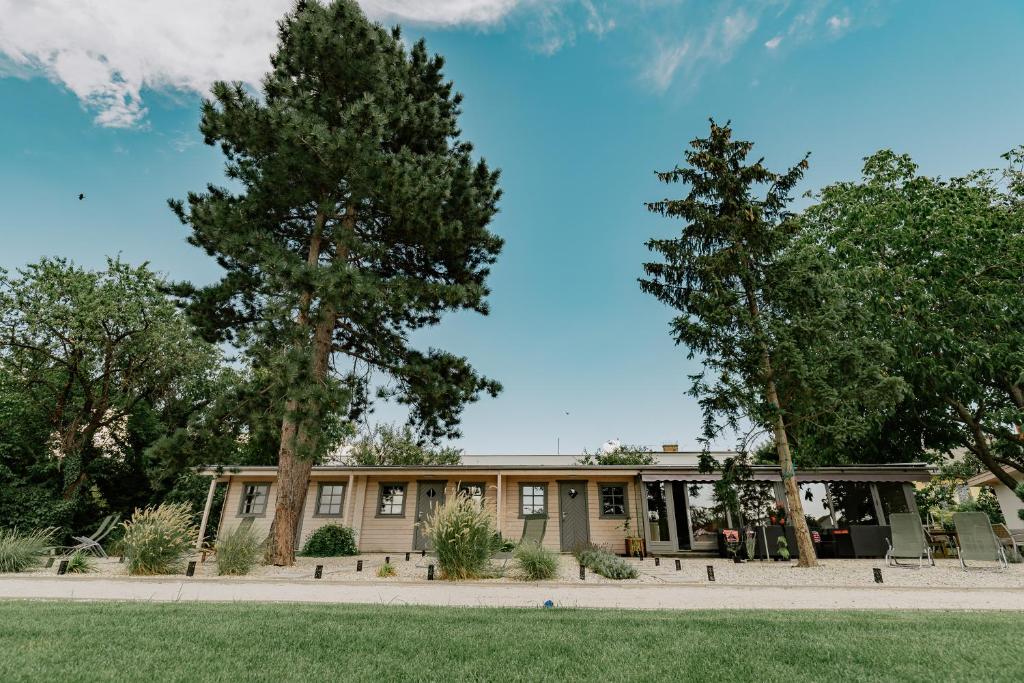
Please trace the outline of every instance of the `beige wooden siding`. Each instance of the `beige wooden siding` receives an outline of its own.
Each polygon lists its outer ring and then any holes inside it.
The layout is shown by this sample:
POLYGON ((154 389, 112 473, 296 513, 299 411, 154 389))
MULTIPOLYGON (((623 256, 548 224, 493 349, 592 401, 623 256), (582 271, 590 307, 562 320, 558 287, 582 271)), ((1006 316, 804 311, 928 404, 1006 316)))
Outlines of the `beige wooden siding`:
POLYGON ((524 521, 520 515, 520 494, 519 487, 521 483, 539 483, 547 485, 547 506, 548 518, 542 546, 555 551, 560 551, 560 537, 558 489, 558 480, 527 476, 523 477, 502 475, 502 482, 504 490, 503 495, 504 518, 503 523, 503 537, 518 542, 523 533, 524 521))
POLYGON ((317 530, 325 525, 334 524, 351 526, 351 524, 344 521, 343 515, 327 517, 323 516, 317 516, 316 509, 319 487, 321 483, 340 484, 345 487, 344 499, 342 503, 343 512, 350 502, 349 498, 352 492, 348 490, 348 475, 343 477, 335 479, 316 479, 311 481, 307 491, 299 533, 300 540, 298 545, 299 549, 304 545, 306 540, 317 530))
MULTIPOLYGON (((365 478, 364 496, 360 506, 361 513, 359 537, 360 552, 405 552, 413 549, 414 535, 414 526, 416 518, 417 478, 373 477, 365 478), (402 481, 407 484, 404 514, 401 518, 377 516, 379 488, 382 483, 397 483, 402 481)), ((459 479, 447 479, 446 496, 454 495, 459 481, 470 483, 482 482, 485 486, 484 504, 493 516, 496 511, 496 476, 470 476, 459 479)))
POLYGON ((219 533, 225 534, 237 527, 245 517, 239 515, 240 503, 245 484, 252 483, 270 483, 266 510, 264 515, 253 518, 253 529, 262 539, 269 535, 270 527, 273 520, 276 503, 277 487, 276 481, 272 478, 264 477, 252 477, 250 478, 236 478, 231 481, 225 498, 223 524, 219 533))

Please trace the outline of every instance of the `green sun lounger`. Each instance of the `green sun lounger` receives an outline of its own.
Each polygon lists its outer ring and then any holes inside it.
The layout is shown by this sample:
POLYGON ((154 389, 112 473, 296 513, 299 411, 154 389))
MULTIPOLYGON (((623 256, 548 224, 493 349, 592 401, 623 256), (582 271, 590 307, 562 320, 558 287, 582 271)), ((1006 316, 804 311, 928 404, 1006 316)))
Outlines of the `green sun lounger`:
POLYGON ((999 569, 1004 570, 1008 567, 1007 559, 1002 546, 995 534, 987 514, 980 512, 962 512, 953 514, 953 520, 958 537, 957 552, 960 563, 965 572, 968 568, 967 561, 980 561, 997 562, 999 569))
POLYGON ((926 558, 933 567, 934 562, 929 541, 925 533, 919 516, 914 513, 894 513, 889 515, 892 539, 889 543, 889 548, 886 554, 886 561, 889 566, 902 566, 898 559, 915 559, 919 561, 918 568, 923 567, 926 558))
POLYGON ((547 519, 546 515, 528 515, 524 521, 523 533, 519 543, 531 542, 539 547, 542 543, 545 532, 547 519))

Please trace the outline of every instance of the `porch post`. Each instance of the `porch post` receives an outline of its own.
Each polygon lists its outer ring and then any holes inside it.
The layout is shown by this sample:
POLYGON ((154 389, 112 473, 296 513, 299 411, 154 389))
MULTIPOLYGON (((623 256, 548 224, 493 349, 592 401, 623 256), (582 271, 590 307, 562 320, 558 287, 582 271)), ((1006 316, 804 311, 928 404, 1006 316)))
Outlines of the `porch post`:
POLYGON ((500 535, 502 532, 502 521, 504 516, 503 501, 503 484, 500 470, 497 474, 497 485, 496 508, 496 530, 500 535))
POLYGON ((885 516, 879 493, 875 482, 871 482, 869 485, 873 504, 875 509, 876 515, 879 521, 879 525, 887 525, 888 521, 885 516))
POLYGON ((354 493, 353 489, 354 477, 354 473, 349 473, 348 482, 345 491, 345 508, 342 521, 343 525, 351 527, 351 518, 352 516, 351 511, 354 501, 354 493))
POLYGON ((217 480, 217 476, 212 477, 202 517, 195 549, 201 549, 202 547, 209 516, 212 506, 217 480))

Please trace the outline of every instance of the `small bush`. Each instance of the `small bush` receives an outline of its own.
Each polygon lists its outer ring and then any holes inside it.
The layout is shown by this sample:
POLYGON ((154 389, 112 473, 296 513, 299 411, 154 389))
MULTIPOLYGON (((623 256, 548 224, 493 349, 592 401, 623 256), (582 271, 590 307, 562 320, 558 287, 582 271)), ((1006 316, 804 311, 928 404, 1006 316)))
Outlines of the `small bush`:
POLYGON ((383 578, 387 578, 392 577, 398 575, 393 565, 386 562, 378 568, 377 577, 383 578))
POLYGON ((32 532, 22 533, 15 529, 0 529, 0 572, 21 572, 35 567, 41 564, 41 558, 51 544, 56 530, 51 528, 32 532))
POLYGON ((66 573, 89 573, 95 571, 95 564, 91 556, 81 551, 77 551, 68 558, 68 564, 66 568, 66 573))
POLYGON ((554 579, 558 572, 559 559, 557 554, 534 543, 525 542, 515 547, 514 558, 523 577, 530 581, 554 579))
POLYGON ((262 549, 262 542, 250 525, 242 525, 235 528, 218 539, 215 546, 216 552, 217 571, 218 575, 246 575, 257 562, 262 549))
POLYGON ((617 580, 637 578, 638 574, 636 568, 623 559, 615 555, 606 549, 594 546, 579 551, 576 555, 578 562, 595 573, 610 579, 617 580))
POLYGON ((434 509, 422 526, 422 530, 432 543, 442 579, 462 579, 479 578, 493 574, 490 564, 492 553, 493 523, 489 513, 463 492, 459 492, 434 509))
POLYGON ((492 537, 492 541, 491 545, 493 553, 502 552, 510 552, 514 551, 518 544, 516 541, 503 538, 502 533, 496 532, 492 537))
POLYGON ((355 533, 352 528, 336 524, 330 524, 319 528, 310 535, 303 548, 302 554, 306 556, 317 557, 350 556, 359 554, 355 533))
POLYGON ((127 562, 129 575, 151 575, 180 573, 186 556, 195 542, 198 530, 193 526, 190 505, 186 503, 172 504, 165 503, 155 508, 136 509, 131 520, 123 523, 124 533, 122 540, 122 548, 127 562))

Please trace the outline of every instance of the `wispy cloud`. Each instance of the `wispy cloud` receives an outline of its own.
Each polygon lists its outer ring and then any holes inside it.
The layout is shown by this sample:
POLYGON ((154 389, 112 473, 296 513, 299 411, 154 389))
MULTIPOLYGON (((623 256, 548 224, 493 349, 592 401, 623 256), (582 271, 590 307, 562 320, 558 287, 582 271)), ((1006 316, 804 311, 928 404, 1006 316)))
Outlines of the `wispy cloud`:
MULTIPOLYGON (((94 116, 96 124, 109 127, 138 127, 146 124, 148 90, 175 93, 206 93, 215 80, 238 80, 257 88, 276 41, 276 20, 294 4, 289 0, 0 0, 0 77, 30 77, 42 75, 70 90, 94 116)), ((682 74, 692 86, 709 68, 727 63, 770 18, 773 25, 764 46, 776 50, 784 37, 790 47, 819 32, 836 38, 861 23, 846 7, 833 6, 839 0, 765 0, 740 6, 695 4, 681 0, 645 0, 636 4, 602 0, 358 0, 370 17, 389 23, 494 30, 515 26, 523 28, 527 46, 549 55, 573 45, 585 33, 600 39, 627 33, 647 37, 636 51, 649 53, 639 71, 655 91, 667 91, 682 74), (788 20, 788 28, 775 25, 788 20)))
POLYGON ((658 91, 665 91, 674 81, 677 73, 682 70, 693 85, 698 81, 707 66, 729 62, 739 47, 743 45, 759 26, 757 17, 742 8, 736 11, 717 18, 700 31, 691 32, 678 41, 660 43, 644 74, 644 78, 658 91))

